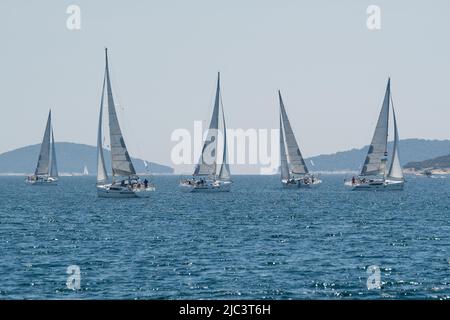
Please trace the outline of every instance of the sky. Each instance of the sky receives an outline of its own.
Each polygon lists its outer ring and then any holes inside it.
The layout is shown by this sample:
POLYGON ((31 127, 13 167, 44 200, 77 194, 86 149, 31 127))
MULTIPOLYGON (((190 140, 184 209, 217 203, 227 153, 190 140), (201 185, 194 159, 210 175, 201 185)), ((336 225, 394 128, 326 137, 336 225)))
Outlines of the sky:
POLYGON ((52 111, 55 140, 95 145, 104 65, 104 47, 108 47, 114 92, 124 135, 131 155, 171 166, 171 151, 175 144, 171 139, 172 131, 181 128, 192 130, 197 119, 208 123, 212 109, 217 71, 221 72, 223 102, 228 128, 279 128, 277 89, 281 90, 286 108, 304 157, 356 148, 369 144, 381 105, 388 76, 392 78, 392 91, 401 138, 450 139, 450 44, 448 40, 450 3, 446 0, 426 1, 353 0, 279 1, 255 0, 121 1, 1 0, 0 5, 0 93, 2 116, 0 120, 0 153, 41 141, 49 107, 52 111), (68 5, 78 5, 81 11, 81 30, 68 30, 66 23, 70 15, 66 12, 68 5), (366 23, 369 16, 366 11, 371 4, 380 7, 381 30, 368 30, 366 23))

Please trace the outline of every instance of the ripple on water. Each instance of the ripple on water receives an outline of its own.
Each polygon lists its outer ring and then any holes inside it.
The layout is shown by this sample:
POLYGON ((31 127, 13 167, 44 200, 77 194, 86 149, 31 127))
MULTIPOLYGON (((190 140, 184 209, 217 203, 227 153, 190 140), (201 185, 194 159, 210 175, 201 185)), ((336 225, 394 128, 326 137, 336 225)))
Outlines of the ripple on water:
POLYGON ((232 192, 221 194, 181 194, 176 188, 178 177, 155 176, 157 191, 148 199, 118 200, 97 199, 93 177, 63 177, 57 188, 35 188, 25 185, 22 178, 4 177, 0 187, 0 239, 2 247, 0 294, 1 298, 112 299, 406 299, 412 298, 450 299, 449 215, 450 201, 448 194, 450 179, 411 179, 403 192, 350 192, 342 186, 343 176, 323 176, 323 185, 309 190, 282 190, 276 176, 236 176, 232 192), (78 265, 81 270, 81 289, 74 291, 66 287, 68 265, 78 265), (379 266, 381 290, 367 289, 368 266, 379 266))

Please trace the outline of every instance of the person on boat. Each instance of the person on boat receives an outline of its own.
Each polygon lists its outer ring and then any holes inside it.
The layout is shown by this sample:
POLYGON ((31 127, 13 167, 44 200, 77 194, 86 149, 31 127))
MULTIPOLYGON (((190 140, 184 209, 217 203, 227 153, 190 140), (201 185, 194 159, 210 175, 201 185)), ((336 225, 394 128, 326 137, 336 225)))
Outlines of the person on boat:
POLYGON ((148 182, 147 178, 145 178, 143 183, 144 183, 145 188, 148 188, 148 182))
POLYGON ((355 185, 356 183, 356 179, 353 175, 352 180, 352 185, 355 185))

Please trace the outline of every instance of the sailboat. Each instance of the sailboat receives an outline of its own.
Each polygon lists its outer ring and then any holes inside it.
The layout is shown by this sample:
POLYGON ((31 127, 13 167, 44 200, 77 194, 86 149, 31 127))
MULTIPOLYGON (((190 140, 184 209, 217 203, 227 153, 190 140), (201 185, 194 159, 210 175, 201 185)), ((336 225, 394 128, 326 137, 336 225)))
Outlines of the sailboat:
POLYGON ((281 182, 284 187, 308 187, 320 184, 321 180, 315 175, 310 173, 303 158, 288 118, 280 91, 278 91, 280 110, 280 164, 281 182))
POLYGON ((218 73, 217 85, 215 99, 212 116, 206 139, 204 142, 199 161, 195 168, 192 178, 180 181, 180 186, 183 191, 192 192, 229 192, 232 184, 227 152, 226 126, 222 101, 220 83, 220 73, 218 73), (219 133, 220 115, 222 116, 223 134, 222 158, 219 164, 219 153, 217 152, 219 148, 219 133))
POLYGON ((89 174, 89 172, 87 167, 85 164, 82 175, 84 176, 88 176, 89 174))
POLYGON ((392 99, 390 85, 390 77, 388 81, 382 106, 375 130, 364 164, 358 177, 353 177, 351 181, 347 181, 346 185, 351 186, 353 190, 379 189, 398 190, 402 190, 404 185, 404 178, 402 169, 399 158, 399 137, 395 112, 392 99), (387 165, 388 161, 388 140, 389 122, 390 108, 392 108, 393 121, 394 125, 394 138, 389 170, 387 165))
POLYGON ((146 197, 150 196, 150 192, 155 191, 155 186, 149 183, 146 178, 143 182, 136 174, 135 169, 128 152, 119 124, 113 97, 109 72, 107 47, 105 50, 105 58, 106 62, 102 93, 98 127, 97 146, 97 193, 99 197, 112 198, 125 198, 146 197), (110 183, 106 170, 103 151, 103 139, 102 124, 105 95, 106 101, 105 107, 107 107, 110 144, 111 152, 112 180, 110 183))
POLYGON ((34 175, 26 177, 26 183, 33 185, 56 185, 58 180, 58 173, 56 157, 55 146, 53 131, 51 120, 51 109, 48 115, 47 123, 45 129, 44 136, 42 141, 38 160, 34 175))

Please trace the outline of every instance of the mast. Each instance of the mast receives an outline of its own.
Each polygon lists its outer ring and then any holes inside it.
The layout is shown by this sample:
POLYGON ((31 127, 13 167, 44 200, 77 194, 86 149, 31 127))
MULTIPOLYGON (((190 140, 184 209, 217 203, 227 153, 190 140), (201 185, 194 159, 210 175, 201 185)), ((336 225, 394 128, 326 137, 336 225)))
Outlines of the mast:
POLYGON ((388 152, 387 151, 388 128, 389 122, 390 93, 390 77, 388 81, 382 107, 379 116, 374 134, 363 166, 360 175, 363 176, 372 176, 381 175, 385 176, 386 172, 386 164, 388 152))

